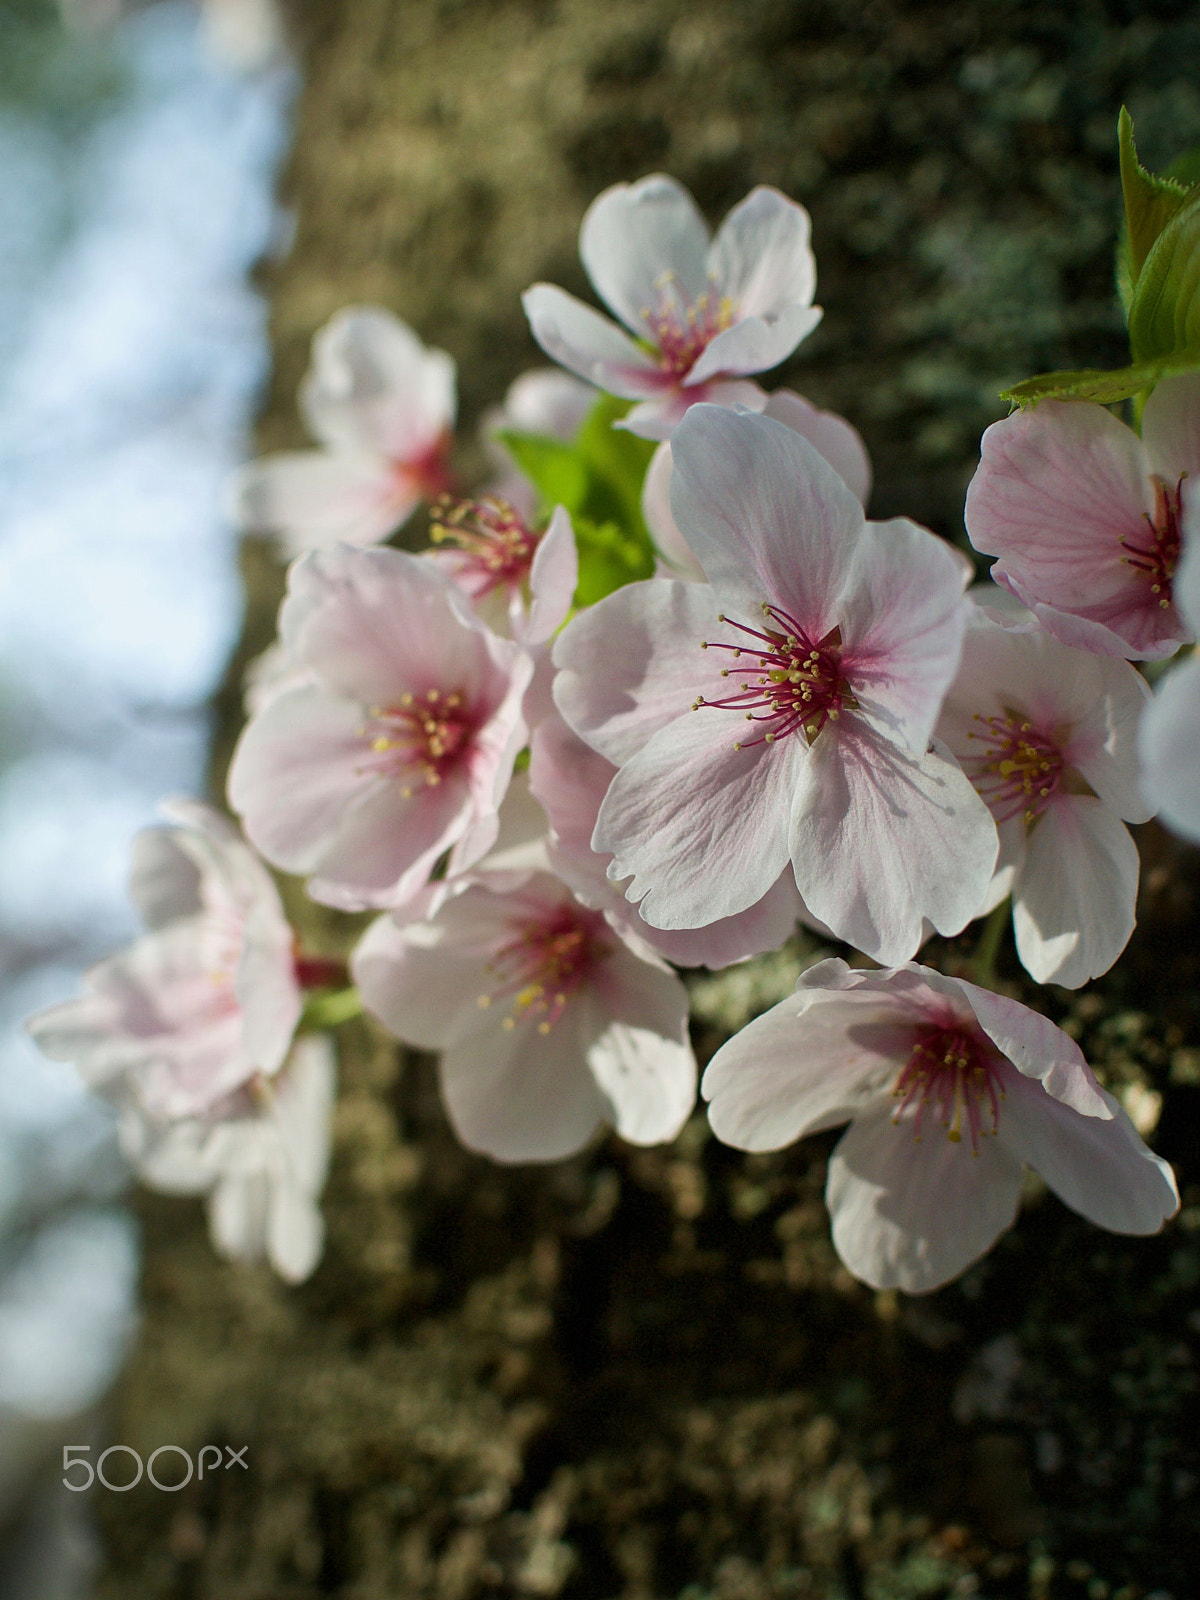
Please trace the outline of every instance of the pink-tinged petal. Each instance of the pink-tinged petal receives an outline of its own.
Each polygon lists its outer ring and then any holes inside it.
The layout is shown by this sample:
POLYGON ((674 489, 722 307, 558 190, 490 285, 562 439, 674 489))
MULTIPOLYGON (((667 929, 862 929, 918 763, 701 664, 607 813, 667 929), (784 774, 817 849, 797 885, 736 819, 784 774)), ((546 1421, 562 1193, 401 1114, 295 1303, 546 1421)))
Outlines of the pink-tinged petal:
POLYGON ((656 362, 617 325, 566 292, 551 285, 536 284, 525 292, 521 300, 534 338, 547 354, 587 381, 612 394, 630 399, 657 394, 673 384, 656 362))
POLYGON ((941 933, 956 934, 975 916, 989 889, 998 849, 997 831, 985 806, 948 752, 936 745, 919 759, 908 756, 857 716, 819 734, 799 774, 792 808, 790 851, 799 890, 811 912, 841 938, 883 964, 897 965, 911 958, 921 941, 925 918, 941 933))
POLYGON ((489 414, 484 423, 484 433, 494 433, 506 429, 539 435, 567 442, 574 437, 597 398, 595 388, 556 368, 539 368, 522 373, 508 388, 501 408, 489 414))
POLYGON ((1200 632, 1200 499, 1193 490, 1190 496, 1185 493, 1182 526, 1182 556, 1174 579, 1173 596, 1177 607, 1193 633, 1200 632))
POLYGON ((635 1144, 656 1144, 674 1139, 686 1121, 695 1103, 697 1070, 687 1031, 688 995, 680 981, 666 968, 642 959, 620 945, 601 963, 588 994, 579 998, 598 1010, 600 1027, 587 1053, 588 1066, 609 1104, 609 1115, 619 1135, 635 1144))
POLYGON ((201 873, 195 861, 180 845, 178 833, 168 828, 148 828, 138 833, 133 843, 129 889, 134 902, 148 929, 157 930, 181 918, 193 915, 201 909, 201 873))
POLYGON ((816 285, 816 263, 810 244, 811 225, 808 211, 772 187, 758 186, 730 212, 721 225, 708 254, 708 272, 721 294, 730 298, 742 317, 772 317, 795 305, 810 307, 816 285))
POLYGON ((746 724, 741 714, 705 707, 668 725, 620 770, 601 807, 593 847, 614 853, 610 876, 631 879, 626 897, 640 903, 641 915, 654 927, 670 929, 697 928, 748 909, 772 889, 785 866, 791 798, 807 753, 795 739, 736 750, 735 743, 746 724))
POLYGON ((1173 668, 1159 685, 1152 704, 1146 710, 1140 734, 1144 789, 1151 801, 1157 804, 1162 822, 1188 840, 1200 843, 1200 660, 1191 659, 1173 668))
POLYGON ((654 579, 626 586, 575 617, 556 642, 552 657, 559 671, 554 684, 554 700, 566 721, 582 739, 617 766, 630 759, 658 732, 687 711, 700 691, 721 692, 713 686, 720 681, 716 652, 701 651, 702 642, 715 637, 717 602, 708 586, 654 579))
POLYGON ((984 1140, 976 1157, 968 1140, 953 1142, 935 1128, 918 1142, 908 1116, 893 1124, 893 1102, 889 1097, 857 1118, 834 1150, 829 1164, 826 1194, 835 1248, 850 1272, 872 1287, 924 1294, 946 1284, 982 1256, 1015 1220, 1020 1193, 1021 1165, 997 1140, 984 1140))
POLYGON ((528 622, 523 634, 523 643, 544 643, 553 637, 568 615, 578 580, 578 558, 573 528, 568 514, 562 506, 555 508, 551 521, 537 547, 530 569, 530 605, 528 622))
POLYGON ((1018 1160, 1029 1164, 1064 1203, 1096 1225, 1120 1234, 1143 1235, 1154 1234, 1179 1208, 1179 1197, 1171 1167, 1147 1148, 1114 1097, 1099 1089, 1110 1117, 1082 1116, 1046 1093, 1036 1082, 1013 1073, 1007 1077, 998 1133, 999 1141, 1018 1160))
MULTIPOLYGON (((458 840, 474 819, 466 784, 460 776, 451 776, 438 785, 416 788, 407 796, 397 781, 378 778, 325 836, 307 888, 312 899, 349 911, 386 908, 403 904, 425 884, 439 857, 458 840)), ((495 838, 494 825, 489 839, 479 842, 481 855, 495 838)))
POLYGON ((1014 928, 1019 958, 1035 981, 1076 988, 1110 969, 1126 945, 1134 927, 1139 864, 1137 847, 1116 814, 1095 797, 1063 793, 1057 797, 1031 828, 1025 863, 1014 884, 1014 928))
POLYGON ((463 1144, 500 1162, 546 1162, 562 1159, 582 1149, 607 1117, 608 1106, 587 1064, 598 1018, 592 1007, 570 1003, 548 1034, 542 1035, 534 1018, 526 1015, 511 1031, 495 1030, 464 1039, 447 1049, 439 1065, 442 1094, 451 1123, 463 1144))
POLYGON ((983 435, 981 464, 968 491, 965 516, 972 544, 983 553, 999 556, 1005 569, 1020 576, 1022 587, 1036 589, 1038 599, 1059 609, 1088 607, 1128 589, 1129 569, 1122 562, 1122 541, 1144 529, 1143 517, 1155 511, 1145 451, 1136 435, 1101 406, 1048 401, 992 425, 983 435))
POLYGON ((839 474, 865 508, 868 501, 872 482, 872 469, 864 442, 852 424, 837 414, 819 409, 801 396, 789 390, 779 390, 771 394, 764 409, 764 414, 784 424, 807 439, 839 474))
POLYGON ((339 547, 311 554, 289 570, 289 591, 280 612, 280 635, 292 658, 319 674, 326 684, 366 705, 390 706, 404 691, 421 697, 431 688, 456 690, 471 700, 488 677, 490 662, 509 664, 520 657, 516 646, 494 639, 469 613, 453 585, 429 561, 397 550, 339 547))
POLYGON ((1141 437, 1153 469, 1173 489, 1182 477, 1195 477, 1200 471, 1200 375, 1192 373, 1162 380, 1157 384, 1146 403, 1142 414, 1141 437))
POLYGON ((968 612, 962 597, 970 575, 953 547, 904 518, 884 523, 865 523, 855 547, 853 560, 838 607, 843 666, 861 706, 880 720, 915 754, 925 750, 957 668, 968 612))
POLYGON ((1143 660, 1161 660, 1173 655, 1189 633, 1183 628, 1177 608, 1139 603, 1131 610, 1129 592, 1122 591, 1081 611, 1064 610, 1044 603, 1038 598, 1036 586, 998 561, 990 574, 997 584, 1002 584, 1029 608, 1036 625, 1064 643, 1106 657, 1143 660))
POLYGON ((380 542, 405 522, 421 499, 413 479, 398 473, 382 458, 312 451, 275 454, 250 463, 239 470, 232 482, 234 513, 239 524, 248 531, 276 536, 289 558, 340 542, 364 546, 380 542))
POLYGON ((379 782, 365 764, 368 748, 364 737, 362 707, 315 685, 279 693, 245 728, 238 742, 229 774, 229 804, 241 815, 249 838, 263 855, 287 872, 306 873, 315 869, 323 853, 325 836, 338 828, 341 817, 379 782))
MULTIPOLYGON (((663 958, 681 967, 705 966, 715 971, 766 951, 777 950, 794 932, 798 921, 814 926, 795 887, 794 877, 789 864, 762 898, 743 912, 719 919, 701 928, 667 931, 651 927, 637 914, 624 923, 610 917, 614 924, 639 936, 663 958)), ((626 910, 637 910, 625 904, 626 910)))
POLYGON ((841 621, 834 608, 855 558, 854 552, 864 524, 862 506, 820 454, 794 431, 768 418, 702 405, 691 408, 671 440, 674 465, 670 494, 675 521, 727 610, 747 612, 735 620, 756 626, 763 601, 778 603, 819 637, 841 621))
POLYGON ((961 991, 984 1032, 1021 1075, 1040 1083, 1045 1092, 1083 1117, 1107 1118, 1110 1114, 1106 1100, 1078 1045, 1044 1016, 1004 996, 959 979, 943 979, 961 991))
POLYGON ((656 398, 639 403, 612 426, 649 440, 666 441, 670 439, 683 417, 693 405, 703 402, 726 408, 736 407, 754 412, 762 411, 765 401, 765 393, 757 384, 745 379, 709 380, 694 387, 673 386, 666 389, 656 398))
POLYGON ((312 364, 300 391, 300 406, 315 437, 337 449, 367 452, 399 462, 413 462, 427 454, 453 425, 456 411, 455 364, 445 352, 427 348, 412 329, 384 309, 369 306, 345 308, 337 313, 314 337, 312 364))
POLYGON ((709 1104, 709 1119, 717 1138, 736 1148, 757 1152, 780 1149, 809 1134, 849 1121, 887 1091, 911 1042, 914 1021, 903 999, 870 989, 840 992, 842 962, 829 959, 804 975, 810 984, 752 1021, 712 1057, 700 1087, 709 1104))
POLYGON ((823 314, 820 307, 792 305, 770 320, 752 316, 739 321, 713 338, 683 380, 686 386, 705 384, 722 375, 745 376, 769 370, 787 358, 820 322, 823 314))
POLYGON ((651 461, 644 480, 642 496, 642 513, 658 552, 669 569, 658 574, 663 577, 677 577, 694 582, 706 582, 703 570, 689 548, 674 519, 670 502, 670 485, 673 467, 671 445, 666 440, 660 444, 651 461))
POLYGON ((580 252, 584 267, 599 296, 640 339, 649 335, 647 315, 657 309, 665 273, 671 274, 689 298, 696 298, 707 289, 706 262, 709 245, 709 231, 691 195, 676 181, 664 175, 652 175, 635 183, 613 185, 594 200, 585 215, 580 231, 580 252))

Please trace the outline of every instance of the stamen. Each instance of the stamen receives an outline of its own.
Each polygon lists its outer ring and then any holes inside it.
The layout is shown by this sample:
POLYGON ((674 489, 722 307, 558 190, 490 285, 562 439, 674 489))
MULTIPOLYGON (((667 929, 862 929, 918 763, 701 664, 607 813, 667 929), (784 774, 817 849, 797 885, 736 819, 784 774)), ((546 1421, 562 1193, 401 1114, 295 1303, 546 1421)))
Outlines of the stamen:
POLYGON ((1035 728, 1021 713, 1006 708, 1002 714, 985 717, 977 712, 973 719, 978 726, 970 731, 967 737, 979 743, 979 751, 964 757, 963 768, 998 823, 1022 813, 1027 827, 1043 812, 1059 788, 1067 769, 1057 737, 1035 728))
POLYGON ((359 731, 370 755, 358 770, 402 779, 401 797, 411 799, 415 781, 418 786, 436 787, 460 756, 474 732, 474 718, 467 712, 462 693, 429 689, 418 704, 412 692, 402 693, 394 707, 369 707, 368 718, 359 731))
POLYGON ((510 1031, 525 1017, 536 1017, 538 1033, 548 1035, 561 1016, 572 993, 609 953, 602 916, 566 904, 552 909, 542 917, 514 925, 514 937, 498 951, 488 968, 497 978, 495 989, 478 997, 477 1004, 485 1010, 500 995, 511 995, 512 1008, 502 1021, 503 1029, 510 1031))
POLYGON ((743 687, 721 700, 698 697, 692 709, 705 705, 743 712, 746 720, 766 724, 761 737, 736 743, 734 749, 775 741, 800 731, 810 746, 829 722, 837 723, 843 710, 856 710, 858 703, 841 667, 841 634, 837 627, 815 642, 795 619, 775 605, 760 603, 766 626, 758 630, 719 614, 718 620, 758 644, 706 641, 704 647, 727 651, 736 662, 748 657, 747 664, 721 669, 721 676, 739 678, 743 687))
POLYGON ((1173 579, 1180 552, 1181 496, 1185 474, 1180 477, 1173 492, 1158 478, 1154 478, 1155 508, 1153 514, 1143 513, 1148 533, 1142 542, 1131 538, 1120 541, 1125 554, 1121 558, 1122 562, 1145 574, 1149 581, 1149 594, 1158 597, 1159 608, 1168 609, 1172 602, 1173 579))
POLYGON ((737 321, 737 306, 731 298, 720 294, 714 280, 709 279, 709 289, 692 298, 679 282, 675 273, 667 270, 655 280, 657 303, 654 307, 642 307, 641 316, 646 326, 648 340, 657 350, 660 367, 677 378, 685 377, 712 340, 737 321))
POLYGON ((471 592, 478 598, 501 586, 515 589, 527 583, 532 562, 542 535, 534 532, 508 502, 497 496, 484 496, 476 500, 456 500, 443 495, 435 507, 429 535, 435 544, 451 543, 463 552, 471 592))
POLYGON ((891 1121, 897 1126, 910 1108, 916 1107, 911 1118, 915 1140, 920 1141, 927 1110, 938 1121, 951 1143, 961 1143, 965 1127, 974 1154, 978 1156, 981 1138, 998 1134, 1000 1102, 1005 1096, 998 1070, 1002 1057, 980 1031, 967 1024, 924 1024, 918 1027, 909 1059, 901 1071, 892 1092, 899 1103, 891 1121))

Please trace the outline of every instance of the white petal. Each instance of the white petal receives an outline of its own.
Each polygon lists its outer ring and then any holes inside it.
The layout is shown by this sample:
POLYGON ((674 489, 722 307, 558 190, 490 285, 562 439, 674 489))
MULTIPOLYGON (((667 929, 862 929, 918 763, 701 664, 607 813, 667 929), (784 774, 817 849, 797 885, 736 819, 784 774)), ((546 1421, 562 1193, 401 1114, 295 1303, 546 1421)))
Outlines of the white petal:
POLYGON ((771 320, 750 316, 715 336, 689 371, 684 381, 689 386, 705 383, 721 375, 744 376, 769 370, 787 358, 797 346, 821 322, 822 310, 817 307, 792 305, 771 320))
POLYGON ((1026 860, 1014 883, 1014 926, 1018 956, 1035 981, 1075 988, 1108 970, 1124 948, 1134 927, 1139 864, 1138 852, 1124 824, 1099 800, 1090 796, 1064 794, 1057 797, 1030 831, 1026 860))
POLYGON ((377 544, 405 522, 420 500, 420 491, 410 479, 402 477, 381 458, 313 451, 275 454, 250 463, 238 472, 232 483, 236 520, 249 531, 278 537, 288 558, 341 542, 357 545, 377 544))
POLYGON ((687 1033, 688 995, 678 978, 664 967, 643 960, 620 945, 602 963, 594 976, 588 1001, 601 1013, 601 1030, 586 1054, 590 1070, 609 1103, 611 1120, 621 1136, 635 1144, 653 1144, 672 1140, 686 1121, 695 1103, 697 1070, 687 1033))
POLYGON ((530 570, 530 610, 523 641, 528 644, 545 642, 552 638, 568 615, 578 580, 578 558, 573 528, 568 514, 562 506, 555 509, 549 525, 536 550, 530 570))
POLYGON ((790 850, 799 890, 808 908, 842 939, 884 964, 897 965, 909 959, 918 947, 926 917, 940 933, 958 933, 977 912, 988 891, 999 845, 995 827, 985 805, 943 747, 934 746, 919 760, 907 756, 857 716, 822 731, 813 744, 794 803, 790 850))
POLYGON ((984 1254, 1015 1219, 1020 1191, 1021 1164, 993 1139, 983 1140, 977 1156, 967 1140, 952 1142, 936 1124, 928 1128, 918 1143, 909 1117, 893 1126, 891 1099, 876 1105, 855 1120, 834 1151, 829 1164, 826 1199, 831 1216, 834 1245, 849 1271, 872 1287, 924 1294, 946 1284, 984 1254))
POLYGON ((791 305, 811 306, 816 284, 816 264, 810 244, 811 223, 807 210, 775 189, 760 185, 731 211, 720 227, 709 253, 708 268, 721 294, 731 298, 742 316, 775 316, 791 305))
POLYGON ((551 285, 538 284, 525 291, 522 301, 534 338, 546 353, 581 377, 612 394, 629 398, 653 395, 673 386, 653 359, 618 326, 571 295, 551 285))
POLYGON ((1161 380, 1153 390, 1143 409, 1141 435, 1154 470, 1163 478, 1168 488, 1173 490, 1182 476, 1195 477, 1200 470, 1200 376, 1193 373, 1161 380))
POLYGON ((763 413, 803 436, 820 452, 865 507, 869 498, 872 480, 872 470, 864 442, 852 424, 835 413, 819 409, 801 396, 786 389, 771 393, 763 413))
POLYGON ((1157 804, 1162 822, 1185 838, 1200 843, 1200 660, 1193 658, 1172 669, 1157 689, 1152 705, 1146 709, 1140 735, 1145 790, 1151 801, 1157 804))
POLYGON ((1155 1233, 1178 1208, 1179 1198, 1171 1168, 1147 1148, 1115 1098, 1100 1090, 1112 1116, 1106 1119, 1081 1115, 1053 1098, 1034 1082, 1019 1078, 1008 1083, 1000 1114, 999 1139, 1016 1157, 1032 1166, 1064 1203, 1097 1225, 1117 1233, 1143 1235, 1155 1233))
POLYGON ((673 274, 689 298, 696 298, 707 289, 706 261, 710 233, 691 196, 677 181, 662 175, 652 175, 633 184, 618 184, 604 191, 590 206, 581 225, 580 254, 587 273, 600 297, 640 339, 648 336, 646 313, 656 310, 663 273, 673 274))

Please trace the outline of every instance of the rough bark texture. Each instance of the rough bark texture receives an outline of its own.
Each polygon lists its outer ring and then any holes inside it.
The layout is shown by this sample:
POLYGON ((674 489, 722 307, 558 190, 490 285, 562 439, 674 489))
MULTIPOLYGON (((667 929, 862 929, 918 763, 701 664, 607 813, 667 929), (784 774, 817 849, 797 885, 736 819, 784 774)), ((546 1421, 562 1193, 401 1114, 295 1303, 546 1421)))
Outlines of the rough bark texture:
MULTIPOLYGON (((714 1145, 698 1119, 671 1150, 634 1151, 613 1140, 553 1170, 500 1170, 457 1149, 439 1109, 432 1063, 398 1056, 366 1023, 346 1027, 326 1262, 300 1291, 212 1259, 198 1207, 146 1197, 145 1330, 112 1416, 111 1437, 138 1447, 248 1444, 249 1473, 216 1474, 172 1497, 147 1488, 98 1501, 108 1550, 101 1600, 282 1600, 561 1595, 571 1600, 931 1596, 1134 1597, 1197 1593, 1192 1537, 1200 1511, 1196 1378, 1200 1341, 1199 1049, 1194 857, 1148 829, 1141 929, 1118 970, 1083 995, 1041 994, 1115 1085, 1164 1096, 1159 1149, 1178 1164, 1186 1208, 1161 1239, 1129 1242, 1093 1231, 1033 1187, 1019 1228, 959 1284, 921 1301, 869 1293, 833 1257, 821 1197, 829 1140, 750 1160, 714 1145)), ((714 221, 754 183, 775 183, 812 210, 825 321, 779 379, 852 418, 876 461, 875 516, 905 513, 960 538, 962 496, 1002 384, 1053 366, 1118 365, 1126 356, 1111 267, 1117 212, 1115 113, 1127 101, 1151 166, 1200 141, 1199 27, 1190 4, 1073 0, 1053 8, 1027 0, 689 0, 299 0, 293 17, 306 73, 285 197, 297 214, 295 246, 263 274, 273 303, 276 368, 260 439, 269 449, 303 441, 293 401, 313 331, 342 304, 381 301, 460 361, 465 474, 477 415, 536 354, 519 309, 519 291, 539 278, 588 294, 575 251, 580 215, 600 187, 661 168, 682 178, 714 221)), ((699 1052, 790 988, 806 948, 695 985, 699 1052)), ((248 549, 247 657, 269 641, 282 579, 262 550, 248 549)), ((345 949, 351 933, 296 892, 291 903, 310 943, 345 949)), ((220 749, 227 752, 238 719, 235 671, 223 706, 220 749)), ((951 965, 970 940, 932 952, 951 965)))

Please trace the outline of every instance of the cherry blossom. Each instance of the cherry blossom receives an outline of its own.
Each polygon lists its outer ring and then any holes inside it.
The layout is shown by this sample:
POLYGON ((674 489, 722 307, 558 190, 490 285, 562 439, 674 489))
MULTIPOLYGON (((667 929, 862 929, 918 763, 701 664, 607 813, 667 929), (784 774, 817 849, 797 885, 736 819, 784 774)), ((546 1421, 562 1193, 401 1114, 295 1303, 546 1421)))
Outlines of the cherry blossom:
POLYGON ((234 478, 233 495, 237 520, 251 532, 274 535, 288 557, 341 542, 364 546, 380 542, 404 523, 422 500, 434 498, 450 486, 445 464, 456 412, 454 361, 443 351, 426 348, 412 329, 384 309, 367 306, 340 310, 314 337, 312 364, 300 390, 300 405, 311 432, 323 449, 275 454, 247 464, 234 478))
POLYGON ((534 486, 519 468, 500 437, 505 431, 539 436, 566 443, 574 439, 597 397, 596 388, 557 368, 539 368, 524 372, 509 386, 502 405, 485 411, 480 432, 494 474, 488 479, 487 492, 509 503, 526 522, 533 522, 538 509, 538 495, 534 486))
POLYGON ((938 726, 938 735, 951 748, 993 814, 1002 846, 990 901, 996 903, 1011 891, 1018 956, 1036 981, 1076 987, 1108 970, 1125 946, 1134 926, 1139 864, 1137 849, 1123 822, 1143 822, 1152 814, 1140 792, 1136 754, 1137 726, 1149 695, 1142 677, 1125 661, 1073 648, 1032 626, 1001 622, 976 607, 966 634, 960 668, 938 726))
POLYGON ((312 897, 346 909, 396 906, 424 884, 442 853, 451 851, 451 870, 461 870, 484 854, 495 838, 497 811, 524 735, 520 703, 533 669, 527 652, 497 637, 467 610, 458 590, 426 559, 387 549, 362 550, 344 546, 311 554, 293 566, 280 616, 280 639, 291 661, 311 673, 311 681, 275 693, 246 726, 234 754, 229 783, 230 803, 243 817, 248 836, 267 859, 287 871, 309 876, 312 897))
POLYGON ((982 437, 982 460, 966 496, 966 525, 975 548, 998 558, 991 575, 1028 605, 1043 627, 1063 641, 1104 654, 1154 660, 1172 654, 1193 632, 1174 601, 1173 580, 1180 549, 1180 523, 1190 491, 1186 480, 1200 469, 1200 377, 1193 375, 1160 382, 1144 408, 1141 438, 1099 404, 1046 401, 991 426, 982 437))
POLYGON ((808 212, 773 188, 757 187, 726 217, 714 240, 688 191, 671 178, 659 175, 606 189, 591 205, 581 227, 580 254, 593 287, 629 333, 559 288, 538 283, 522 297, 534 337, 550 357, 611 394, 639 401, 622 424, 646 438, 667 438, 689 405, 700 400, 753 405, 757 390, 745 377, 778 365, 820 321, 821 309, 812 306, 815 278, 808 212))
POLYGON ((804 905, 835 934, 882 961, 907 960, 921 941, 924 918, 943 933, 957 932, 976 912, 992 876, 998 841, 989 813, 953 759, 929 739, 957 664, 965 620, 966 565, 950 547, 907 520, 867 524, 859 501, 807 440, 769 418, 704 405, 691 410, 674 437, 672 505, 710 584, 655 579, 620 590, 572 621, 556 643, 555 701, 575 733, 620 769, 602 805, 592 845, 614 856, 608 875, 632 880, 626 892, 649 924, 666 929, 697 928, 745 910, 764 898, 790 863, 804 905))
POLYGON ((714 1055, 701 1083, 714 1132, 726 1143, 750 1151, 777 1150, 812 1132, 851 1123, 830 1158, 826 1191, 835 1247, 850 1271, 874 1288, 926 1293, 949 1281, 987 1251, 1016 1216, 1024 1165, 1033 1167, 1059 1199, 1094 1223, 1119 1234, 1153 1234, 1180 1204, 1170 1167, 1146 1148, 1117 1102, 1098 1085, 1076 1044, 1050 1022, 1014 1001, 915 964, 888 971, 855 971, 839 960, 825 960, 802 975, 796 993, 753 1021, 714 1055))
MULTIPOLYGON (((872 480, 871 464, 862 440, 855 427, 835 413, 820 410, 798 394, 784 389, 769 395, 760 393, 761 404, 747 407, 779 421, 807 439, 829 463, 866 508, 872 480)), ((665 440, 656 451, 646 472, 642 501, 643 515, 661 558, 658 575, 704 581, 704 574, 672 516, 669 493, 672 467, 671 444, 665 440)))
POLYGON ((476 499, 438 502, 430 531, 437 547, 429 556, 466 595, 476 611, 495 631, 529 645, 546 643, 567 618, 578 581, 578 558, 571 520, 563 507, 556 508, 546 529, 539 529, 510 503, 489 493, 476 499))
POLYGON ((281 1067, 301 1013, 301 995, 294 964, 294 938, 271 877, 227 820, 200 802, 176 800, 163 807, 176 826, 144 830, 134 842, 131 892, 149 931, 130 948, 96 965, 85 977, 86 994, 33 1016, 27 1026, 43 1052, 53 1059, 73 1062, 88 1085, 121 1104, 133 1104, 155 1121, 201 1114, 252 1079, 267 1079, 281 1067))
MULTIPOLYGON (((1140 750, 1143 769, 1143 787, 1147 797, 1157 805, 1162 822, 1185 838, 1200 843, 1200 662, 1195 655, 1173 667, 1156 688, 1153 703, 1146 711, 1140 729, 1140 750)), ((1175 585, 1175 600, 1181 614, 1194 633, 1200 633, 1200 504, 1193 505, 1184 518, 1184 550, 1175 585)))
POLYGON ((450 1120, 463 1144, 503 1162, 554 1161, 580 1150, 602 1124, 611 1122, 624 1138, 642 1145, 672 1139, 686 1121, 695 1100, 696 1065, 687 1039, 687 995, 681 983, 649 949, 616 932, 600 913, 582 905, 547 871, 479 871, 448 891, 431 919, 402 926, 388 916, 373 923, 352 958, 352 971, 366 1005, 398 1038, 421 1048, 441 1051, 440 1082, 450 1120))
POLYGON ((321 1256, 325 1229, 318 1202, 327 1171, 335 1084, 335 1050, 326 1035, 309 1035, 295 1041, 285 1064, 274 1078, 252 1080, 205 1114, 160 1127, 128 1109, 120 1122, 121 1144, 139 1176, 151 1188, 174 1194, 206 1194, 210 1233, 214 1248, 231 1259, 253 1261, 265 1256, 283 1279, 296 1284, 310 1276, 321 1256))
POLYGON ((650 926, 625 896, 625 885, 606 876, 612 855, 590 848, 601 803, 618 769, 576 736, 553 707, 532 735, 530 774, 532 789, 550 825, 547 847, 549 865, 586 906, 601 911, 616 931, 633 934, 674 965, 720 968, 782 945, 794 931, 797 920, 809 921, 789 867, 781 874, 774 887, 750 909, 700 928, 666 931, 650 926))

